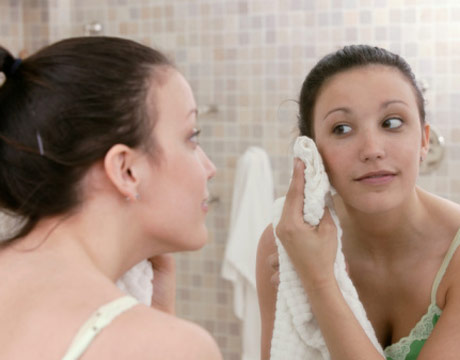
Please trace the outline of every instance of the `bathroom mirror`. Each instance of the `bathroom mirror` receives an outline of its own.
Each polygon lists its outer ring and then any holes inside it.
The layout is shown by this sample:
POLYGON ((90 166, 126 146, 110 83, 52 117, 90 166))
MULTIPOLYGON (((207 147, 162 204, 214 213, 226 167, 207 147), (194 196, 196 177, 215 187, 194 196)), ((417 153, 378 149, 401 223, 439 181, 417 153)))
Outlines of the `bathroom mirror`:
MULTIPOLYGON (((44 45, 66 37, 97 33, 130 38, 167 52, 192 85, 198 104, 211 111, 199 120, 202 131, 201 144, 219 169, 210 187, 211 193, 220 200, 212 206, 207 221, 211 241, 201 252, 177 255, 178 275, 177 314, 197 322, 209 330, 217 340, 226 360, 241 360, 243 339, 241 322, 234 314, 232 285, 220 277, 222 259, 227 241, 233 185, 237 160, 249 146, 259 146, 268 152, 273 170, 276 197, 285 193, 288 184, 290 167, 290 146, 295 135, 296 121, 295 111, 289 111, 289 116, 278 116, 278 108, 286 99, 296 99, 305 75, 320 57, 346 44, 359 43, 375 44, 400 54, 409 62, 418 77, 426 79, 430 85, 428 110, 433 123, 430 154, 422 165, 420 183, 429 190, 460 203, 460 167, 456 155, 459 145, 454 136, 442 138, 440 130, 446 135, 460 133, 457 105, 460 100, 458 65, 460 23, 453 9, 457 2, 364 0, 212 0, 129 0, 41 0, 19 0, 0 2, 0 16, 2 27, 0 42, 17 54, 25 48, 30 54, 44 45)), ((257 343, 259 339, 255 336, 247 340, 257 343)))

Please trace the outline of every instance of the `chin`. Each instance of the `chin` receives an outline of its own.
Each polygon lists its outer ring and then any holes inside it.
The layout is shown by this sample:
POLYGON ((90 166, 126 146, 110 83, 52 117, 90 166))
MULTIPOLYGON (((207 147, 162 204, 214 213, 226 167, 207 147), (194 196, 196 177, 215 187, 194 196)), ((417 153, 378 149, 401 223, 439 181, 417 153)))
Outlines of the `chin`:
POLYGON ((370 196, 365 198, 360 201, 353 201, 353 207, 359 211, 368 214, 375 214, 384 213, 392 210, 396 208, 401 205, 401 201, 396 201, 396 199, 390 199, 389 197, 382 194, 384 196, 370 196))
POLYGON ((199 231, 198 231, 193 235, 195 236, 190 236, 186 239, 184 243, 184 247, 183 251, 195 251, 200 249, 205 246, 208 242, 208 233, 207 229, 199 231))

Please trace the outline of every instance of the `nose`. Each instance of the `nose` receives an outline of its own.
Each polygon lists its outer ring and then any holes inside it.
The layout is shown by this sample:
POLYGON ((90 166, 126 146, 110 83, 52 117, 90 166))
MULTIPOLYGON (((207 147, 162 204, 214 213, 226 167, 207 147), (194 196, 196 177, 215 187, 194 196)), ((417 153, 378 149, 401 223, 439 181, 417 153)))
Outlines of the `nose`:
POLYGON ((361 145, 360 154, 360 160, 366 162, 382 159, 385 157, 385 148, 383 139, 381 133, 380 135, 375 131, 370 130, 362 133, 361 145))
POLYGON ((207 179, 209 180, 215 176, 216 172, 216 168, 214 164, 209 158, 204 151, 203 151, 200 146, 200 153, 202 160, 203 166, 207 174, 207 179))

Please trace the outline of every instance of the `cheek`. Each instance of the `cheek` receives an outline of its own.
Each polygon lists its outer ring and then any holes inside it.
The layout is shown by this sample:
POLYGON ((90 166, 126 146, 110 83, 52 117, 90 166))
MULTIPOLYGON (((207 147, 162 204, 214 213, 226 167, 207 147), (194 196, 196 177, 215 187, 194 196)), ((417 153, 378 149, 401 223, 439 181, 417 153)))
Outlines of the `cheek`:
POLYGON ((335 147, 329 146, 321 147, 319 144, 318 148, 324 163, 325 169, 332 184, 335 178, 335 174, 343 173, 344 168, 348 167, 347 161, 351 160, 351 156, 347 156, 347 151, 346 147, 335 147))
POLYGON ((403 141, 401 140, 389 146, 387 151, 389 156, 393 159, 399 159, 403 163, 405 168, 414 167, 418 166, 421 153, 421 140, 416 138, 414 139, 406 139, 403 141))
POLYGON ((181 196, 186 196, 192 198, 196 196, 202 197, 205 190, 206 182, 206 177, 204 169, 196 157, 189 157, 187 158, 183 158, 176 162, 176 166, 171 169, 171 180, 176 188, 177 191, 181 193, 181 196))

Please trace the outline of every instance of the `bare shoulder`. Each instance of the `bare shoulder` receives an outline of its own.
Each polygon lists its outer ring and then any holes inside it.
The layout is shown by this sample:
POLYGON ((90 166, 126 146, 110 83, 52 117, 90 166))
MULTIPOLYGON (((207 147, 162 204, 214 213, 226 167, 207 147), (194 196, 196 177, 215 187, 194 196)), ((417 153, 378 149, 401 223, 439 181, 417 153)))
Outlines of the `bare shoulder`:
POLYGON ((184 359, 197 360, 222 360, 222 356, 214 339, 205 329, 193 323, 142 305, 139 305, 116 318, 111 325, 104 329, 89 348, 86 355, 83 359, 109 359, 114 360, 131 358, 140 360, 159 359, 180 360, 184 359))
POLYGON ((460 205, 450 200, 441 197, 418 188, 419 195, 427 210, 431 219, 438 227, 443 229, 447 233, 455 235, 460 228, 460 205))
MULTIPOLYGON (((457 226, 457 234, 454 240, 457 247, 452 254, 444 276, 439 286, 437 297, 436 296, 438 305, 442 308, 448 304, 456 303, 460 304, 460 246, 458 245, 459 241, 460 231, 457 226)), ((459 311, 457 320, 460 325, 460 306, 458 310, 459 311)))

